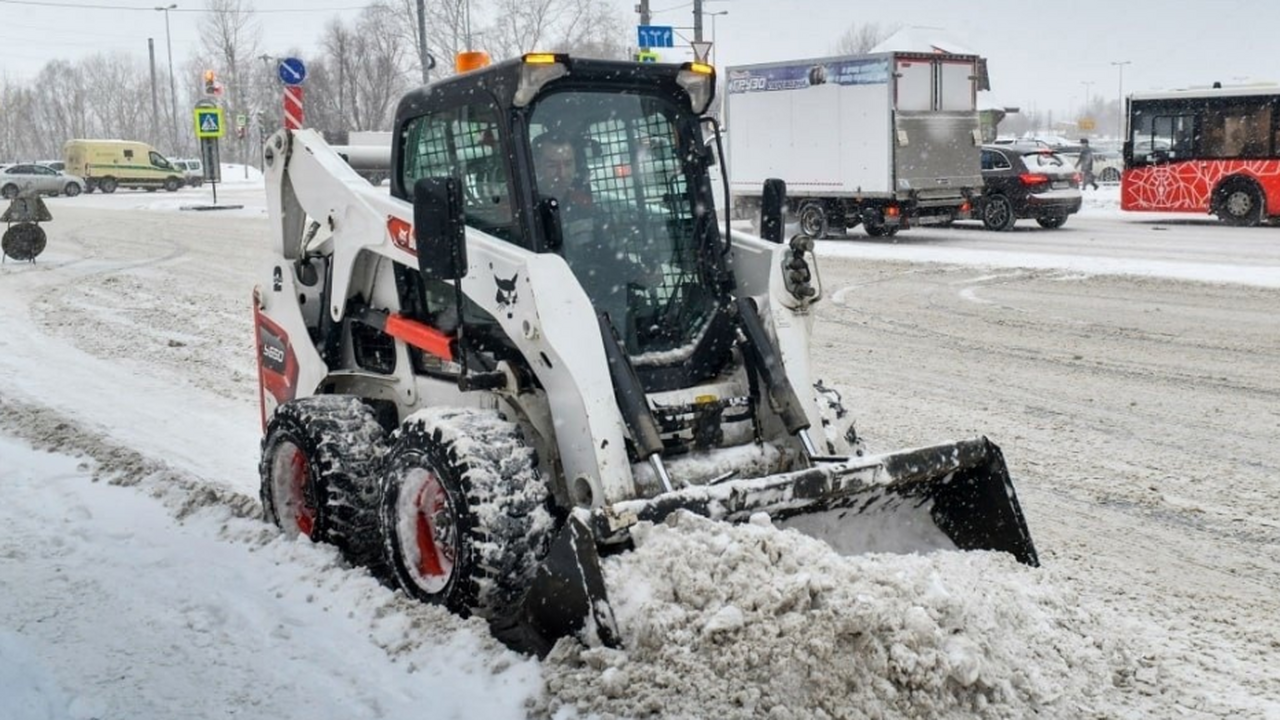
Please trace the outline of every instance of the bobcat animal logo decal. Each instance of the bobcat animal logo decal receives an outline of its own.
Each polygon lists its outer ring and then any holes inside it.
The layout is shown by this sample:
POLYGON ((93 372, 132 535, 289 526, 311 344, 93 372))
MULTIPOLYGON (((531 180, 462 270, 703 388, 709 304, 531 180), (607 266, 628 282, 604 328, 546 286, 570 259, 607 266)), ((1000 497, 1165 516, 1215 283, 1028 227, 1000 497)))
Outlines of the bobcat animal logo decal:
POLYGON ((513 315, 512 309, 517 301, 517 288, 518 272, 508 280, 500 278, 495 275, 494 278, 497 289, 496 301, 499 307, 506 311, 508 319, 511 319, 513 315))

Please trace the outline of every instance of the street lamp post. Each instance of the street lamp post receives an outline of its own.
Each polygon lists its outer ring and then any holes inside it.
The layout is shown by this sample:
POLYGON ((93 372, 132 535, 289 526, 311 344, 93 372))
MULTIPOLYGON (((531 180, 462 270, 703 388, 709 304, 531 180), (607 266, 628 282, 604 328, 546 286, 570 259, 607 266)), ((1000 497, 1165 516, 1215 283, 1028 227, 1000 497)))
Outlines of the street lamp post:
POLYGON ((171 97, 171 110, 172 114, 171 121, 172 143, 171 152, 178 154, 177 109, 176 96, 172 55, 172 49, 169 18, 169 11, 178 7, 175 2, 166 6, 156 6, 154 10, 164 12, 166 28, 166 37, 171 97))
POLYGON ((712 40, 712 47, 709 61, 711 65, 715 64, 714 58, 716 51, 716 16, 728 15, 728 10, 706 13, 705 14, 711 18, 712 40))
POLYGON ((1119 81, 1118 92, 1117 125, 1117 135, 1122 138, 1124 137, 1124 123, 1123 119, 1124 107, 1123 84, 1123 70, 1125 65, 1131 64, 1131 61, 1113 61, 1109 63, 1118 68, 1119 81))

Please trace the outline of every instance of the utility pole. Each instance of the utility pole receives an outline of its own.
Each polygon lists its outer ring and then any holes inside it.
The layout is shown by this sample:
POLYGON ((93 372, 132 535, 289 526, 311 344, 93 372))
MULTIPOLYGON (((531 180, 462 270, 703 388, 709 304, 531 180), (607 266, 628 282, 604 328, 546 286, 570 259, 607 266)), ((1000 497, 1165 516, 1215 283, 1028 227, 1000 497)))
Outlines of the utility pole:
POLYGON ((1131 61, 1112 61, 1110 64, 1117 67, 1119 72, 1118 106, 1117 113, 1117 136, 1123 139, 1125 135, 1124 110, 1123 79, 1123 70, 1125 65, 1131 64, 1131 61))
POLYGON ((703 12, 702 10, 703 0, 693 0, 694 30, 694 40, 697 42, 703 42, 703 12))
MULTIPOLYGON (((159 138, 159 119, 158 100, 156 78, 155 55, 154 39, 149 37, 148 42, 150 73, 152 101, 152 126, 151 130, 152 140, 157 146, 160 145, 159 138)), ((176 154, 178 149, 170 147, 170 153, 176 154)))
MULTIPOLYGON (((642 0, 634 7, 640 16, 639 26, 649 26, 651 19, 651 15, 650 11, 649 0, 642 0)), ((646 47, 638 47, 638 53, 645 53, 649 52, 650 48, 646 47)))
POLYGON ((427 50, 427 44, 425 35, 426 31, 426 21, 425 0, 417 0, 418 39, 420 60, 422 68, 422 79, 424 84, 429 83, 430 69, 430 57, 427 50))
POLYGON ((171 105, 172 115, 170 125, 173 139, 172 152, 178 153, 178 123, 176 94, 172 55, 172 48, 169 17, 169 11, 177 8, 177 3, 171 3, 166 6, 157 6, 153 10, 164 12, 166 29, 166 39, 168 58, 171 105))

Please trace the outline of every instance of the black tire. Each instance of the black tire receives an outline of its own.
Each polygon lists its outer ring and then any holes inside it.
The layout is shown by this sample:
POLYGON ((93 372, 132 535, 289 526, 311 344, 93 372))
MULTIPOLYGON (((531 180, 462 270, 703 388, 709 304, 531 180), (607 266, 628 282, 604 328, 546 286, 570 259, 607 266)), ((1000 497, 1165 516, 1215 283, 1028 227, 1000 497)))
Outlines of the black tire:
POLYGON ((1231 226, 1255 226, 1260 223, 1263 216, 1262 197, 1256 185, 1249 181, 1237 180, 1225 183, 1217 193, 1216 211, 1221 221, 1231 226))
POLYGON ((982 208, 982 220, 984 225, 988 230, 999 231, 1008 231, 1014 227, 1017 217, 1011 201, 1003 195, 991 195, 984 200, 982 208))
POLYGON ((263 440, 260 465, 261 495, 265 518, 287 532, 306 535, 314 541, 334 544, 351 564, 370 567, 377 575, 381 572, 382 551, 376 509, 378 494, 377 471, 386 436, 372 409, 353 396, 325 395, 293 400, 278 407, 270 418, 263 440))
POLYGON ((5 184, 0 192, 4 199, 14 199, 19 193, 19 188, 13 184, 5 184))
POLYGON ((1054 229, 1062 227, 1068 219, 1068 215, 1051 215, 1037 218, 1036 221, 1043 227, 1049 229, 1054 229))
POLYGON ((894 236, 900 231, 900 225, 887 226, 881 222, 872 220, 864 220, 863 225, 868 236, 875 237, 894 236))
POLYGON ((114 193, 118 186, 118 183, 116 179, 112 177, 105 177, 100 179, 98 183, 99 189, 105 194, 110 194, 114 193))
POLYGON ((402 590, 420 601, 441 605, 463 616, 476 615, 502 626, 517 614, 556 529, 550 512, 548 488, 537 472, 535 453, 523 443, 516 426, 487 411, 453 408, 431 408, 409 417, 397 432, 384 463, 380 516, 386 564, 402 590))
POLYGON ((165 180, 164 189, 168 192, 176 192, 182 187, 184 183, 181 179, 174 177, 170 177, 165 180))
POLYGON ((64 187, 63 194, 68 197, 77 197, 81 192, 81 188, 79 184, 71 182, 64 187))
POLYGON ((1117 183, 1121 180, 1121 172, 1116 168, 1109 167, 1103 168, 1099 176, 1100 182, 1117 183))
POLYGON ((799 228, 802 233, 816 239, 822 239, 828 236, 829 222, 825 206, 821 201, 806 201, 800 205, 797 215, 799 228))

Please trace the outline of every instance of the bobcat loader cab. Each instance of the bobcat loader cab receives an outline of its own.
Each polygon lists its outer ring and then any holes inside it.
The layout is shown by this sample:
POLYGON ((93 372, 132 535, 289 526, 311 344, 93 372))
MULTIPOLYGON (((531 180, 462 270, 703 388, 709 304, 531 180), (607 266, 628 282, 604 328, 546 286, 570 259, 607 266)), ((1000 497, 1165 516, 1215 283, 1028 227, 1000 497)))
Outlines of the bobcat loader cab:
POLYGON ((994 549, 1035 565, 1036 555, 999 450, 985 438, 879 455, 864 454, 850 428, 823 419, 844 411, 815 377, 809 359, 810 307, 822 297, 809 237, 781 243, 782 182, 766 183, 763 239, 717 227, 700 122, 715 90, 711 67, 584 60, 558 55, 528 55, 413 90, 397 111, 390 197, 369 186, 312 131, 280 131, 266 147, 267 189, 276 253, 268 283, 254 290, 263 412, 262 498, 267 517, 287 530, 336 544, 349 559, 422 600, 487 618, 498 637, 520 649, 545 653, 555 639, 590 627, 607 643, 615 638, 597 554, 626 548, 631 526, 684 510, 734 522, 761 511, 826 537, 841 550, 994 549), (872 542, 855 544, 828 529, 859 525, 872 542), (872 515, 889 531, 866 533, 872 515))

